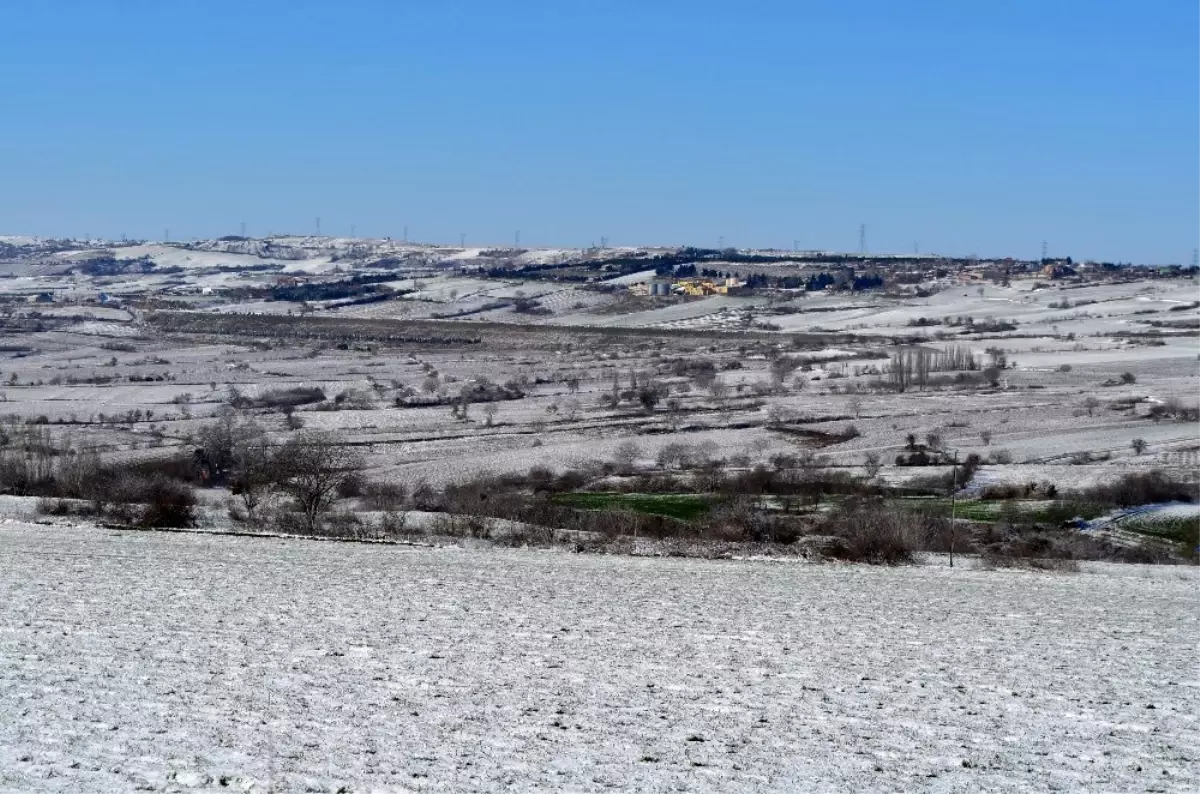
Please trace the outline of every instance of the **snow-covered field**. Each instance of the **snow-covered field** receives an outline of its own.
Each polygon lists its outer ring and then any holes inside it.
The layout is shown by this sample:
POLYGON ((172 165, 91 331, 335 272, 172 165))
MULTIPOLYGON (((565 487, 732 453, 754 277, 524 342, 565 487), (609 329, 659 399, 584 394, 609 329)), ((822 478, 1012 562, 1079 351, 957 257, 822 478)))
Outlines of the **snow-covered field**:
POLYGON ((0 529, 0 791, 97 792, 145 790, 341 791, 469 791, 1192 792, 1200 785, 1200 691, 1195 658, 1197 570, 1096 564, 1077 575, 919 567, 888 569, 849 566, 601 557, 548 552, 410 548, 8 524, 0 529))

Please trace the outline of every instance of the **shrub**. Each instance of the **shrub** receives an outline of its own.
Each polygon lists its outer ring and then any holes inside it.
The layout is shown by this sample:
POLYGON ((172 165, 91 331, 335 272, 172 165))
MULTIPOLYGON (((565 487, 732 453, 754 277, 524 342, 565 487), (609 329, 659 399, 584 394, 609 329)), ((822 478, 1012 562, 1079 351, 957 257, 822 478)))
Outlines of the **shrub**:
POLYGON ((403 484, 391 482, 384 483, 374 482, 369 482, 364 485, 362 494, 365 506, 368 510, 389 512, 398 510, 405 504, 407 492, 403 484))
POLYGON ((295 387, 270 390, 254 398, 248 397, 235 387, 230 386, 229 404, 236 408, 258 408, 279 409, 326 401, 326 395, 320 387, 295 387))
POLYGON ((1200 494, 1196 482, 1183 482, 1172 478, 1162 471, 1157 469, 1148 472, 1127 474, 1115 481, 1080 491, 1076 496, 1085 501, 1092 501, 1124 507, 1161 502, 1173 501, 1194 502, 1200 494))
POLYGON ((141 526, 151 528, 181 528, 193 526, 195 522, 196 499, 191 487, 178 481, 159 476, 148 481, 143 485, 144 491, 142 498, 144 504, 136 522, 141 526))
POLYGON ((886 507, 882 502, 850 506, 834 514, 819 526, 818 534, 836 537, 842 542, 832 545, 831 554, 836 558, 849 561, 894 565, 911 563, 916 544, 923 532, 920 518, 908 512, 886 507))
POLYGON ((1078 560, 1064 558, 1048 558, 1009 556, 988 551, 980 555, 979 566, 986 570, 994 570, 1000 568, 1012 569, 1017 568, 1031 570, 1053 572, 1072 573, 1080 571, 1078 560))
POLYGON ((444 513, 436 517, 431 528, 431 534, 453 537, 466 537, 480 539, 490 539, 494 530, 494 520, 486 516, 474 515, 463 515, 444 513))

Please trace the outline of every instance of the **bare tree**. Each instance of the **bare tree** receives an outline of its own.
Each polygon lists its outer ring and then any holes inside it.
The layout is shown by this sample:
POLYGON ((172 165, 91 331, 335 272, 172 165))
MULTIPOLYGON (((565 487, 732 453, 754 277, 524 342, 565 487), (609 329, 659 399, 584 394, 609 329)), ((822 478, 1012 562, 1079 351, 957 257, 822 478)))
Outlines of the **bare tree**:
POLYGON ((482 410, 485 417, 485 425, 489 427, 493 426, 494 418, 498 410, 495 404, 491 402, 485 404, 482 410))
POLYGON ((240 500, 245 510, 247 519, 252 523, 258 522, 260 508, 267 502, 276 484, 280 471, 275 458, 275 451, 257 425, 249 424, 234 446, 230 483, 231 490, 240 500))
POLYGON ((796 359, 786 356, 779 356, 771 363, 770 370, 773 383, 777 389, 782 388, 788 376, 800 366, 800 362, 796 359))
POLYGON ((656 381, 650 381, 644 383, 637 391, 637 397, 646 412, 653 412, 658 403, 669 393, 669 389, 663 384, 656 381))
POLYGON ((642 457, 642 450, 637 444, 631 441, 627 441, 619 445, 614 452, 613 457, 614 461, 618 464, 622 471, 631 471, 638 459, 642 457))
POLYGON ((992 431, 988 430, 982 430, 979 435, 981 440, 984 445, 990 445, 993 436, 992 431))
POLYGON ((1132 440, 1131 442, 1131 446, 1136 455, 1140 455, 1144 452, 1148 445, 1146 441, 1140 437, 1132 440))
POLYGON ((1093 416, 1095 410, 1100 404, 1099 400, 1093 396, 1089 396, 1084 401, 1084 407, 1088 415, 1089 416, 1093 416))
POLYGON ((864 462, 864 466, 867 474, 870 479, 877 477, 881 468, 881 460, 880 455, 876 452, 870 452, 865 455, 864 462))
POLYGON ((336 497, 337 489, 348 476, 358 473, 362 467, 361 458, 355 450, 340 443, 329 433, 311 430, 298 433, 281 448, 278 458, 281 488, 294 498, 301 512, 306 530, 313 533, 319 530, 322 515, 329 509, 336 497))

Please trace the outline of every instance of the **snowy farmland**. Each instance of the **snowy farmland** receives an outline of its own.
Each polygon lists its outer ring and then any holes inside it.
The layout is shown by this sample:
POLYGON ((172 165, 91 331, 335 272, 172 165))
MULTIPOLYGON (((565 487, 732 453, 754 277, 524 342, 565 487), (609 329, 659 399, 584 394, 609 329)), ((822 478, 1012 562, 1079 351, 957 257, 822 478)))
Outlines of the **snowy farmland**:
POLYGON ((0 790, 29 792, 232 790, 251 791, 636 791, 1191 792, 1200 784, 1200 690, 1195 667, 1197 570, 1096 564, 1076 576, 929 566, 893 569, 793 564, 600 557, 552 552, 414 548, 48 527, 9 523, 1 526, 0 645, 0 790))

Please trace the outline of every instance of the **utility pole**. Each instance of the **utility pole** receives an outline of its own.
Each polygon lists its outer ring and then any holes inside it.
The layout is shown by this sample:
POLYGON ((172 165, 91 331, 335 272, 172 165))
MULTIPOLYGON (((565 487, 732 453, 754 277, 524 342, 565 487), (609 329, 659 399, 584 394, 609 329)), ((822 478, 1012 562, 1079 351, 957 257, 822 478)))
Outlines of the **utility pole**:
POLYGON ((954 550, 956 526, 956 501, 958 452, 956 449, 953 454, 952 463, 952 482, 950 496, 951 515, 949 545, 949 567, 953 568, 954 560, 954 550))

